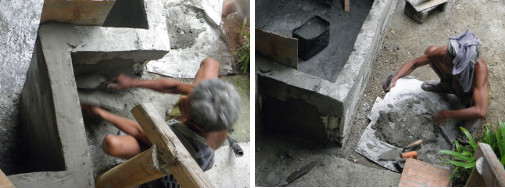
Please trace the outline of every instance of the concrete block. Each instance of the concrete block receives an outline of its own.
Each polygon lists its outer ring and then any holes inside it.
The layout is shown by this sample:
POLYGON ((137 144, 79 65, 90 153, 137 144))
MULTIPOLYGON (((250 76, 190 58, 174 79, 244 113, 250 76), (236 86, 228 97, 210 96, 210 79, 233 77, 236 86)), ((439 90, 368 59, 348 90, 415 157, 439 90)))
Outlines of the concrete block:
POLYGON ((410 0, 406 0, 405 8, 404 9, 404 13, 408 16, 413 19, 420 24, 424 23, 425 20, 431 11, 436 9, 436 8, 440 7, 439 9, 443 11, 446 9, 448 3, 446 2, 449 0, 434 0, 422 2, 419 2, 410 0))
POLYGON ((40 23, 45 23, 50 21, 70 23, 74 25, 92 25, 99 26, 103 24, 112 8, 116 0, 100 0, 96 1, 88 0, 78 0, 74 1, 60 0, 45 0, 44 4, 41 18, 40 23))
MULTIPOLYGON (((281 101, 276 109, 289 109, 285 106, 288 101, 297 101, 305 111, 301 110, 295 115, 284 114, 284 116, 279 115, 281 111, 271 110, 266 110, 273 114, 267 116, 279 118, 279 123, 283 119, 295 118, 300 121, 292 122, 289 126, 281 129, 286 130, 295 123, 299 126, 311 126, 317 133, 305 131, 305 129, 301 129, 297 134, 304 137, 321 141, 321 138, 326 139, 326 141, 338 142, 345 145, 346 137, 349 131, 357 108, 357 104, 363 93, 373 65, 378 49, 382 42, 384 29, 395 6, 396 1, 392 0, 386 1, 374 1, 374 2, 368 14, 354 43, 354 47, 346 62, 335 81, 331 81, 299 71, 301 65, 298 70, 276 63, 272 63, 272 60, 260 55, 256 55, 256 71, 258 75, 258 84, 262 97, 262 110, 269 106, 265 103, 265 98, 274 98, 269 100, 276 100, 281 101), (307 117, 320 117, 318 118, 311 118, 303 119, 307 117), (318 134, 320 137, 313 137, 318 134), (326 131, 319 131, 322 129, 326 131)), ((268 122, 264 120, 263 129, 269 130, 268 122)), ((269 5, 261 1, 257 6, 262 4, 269 5)), ((291 130, 297 132, 296 128, 291 130)))

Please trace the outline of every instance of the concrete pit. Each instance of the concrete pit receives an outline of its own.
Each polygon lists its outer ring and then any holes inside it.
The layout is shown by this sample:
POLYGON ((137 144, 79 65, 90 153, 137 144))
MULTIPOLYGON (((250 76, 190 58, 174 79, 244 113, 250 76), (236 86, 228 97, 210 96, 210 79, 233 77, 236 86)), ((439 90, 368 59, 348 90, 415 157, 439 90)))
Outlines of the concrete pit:
POLYGON ((356 105, 362 95, 371 70, 372 64, 382 40, 384 27, 389 19, 389 15, 395 7, 393 0, 383 1, 357 0, 352 2, 352 10, 348 13, 343 11, 343 2, 334 0, 330 2, 324 1, 299 0, 295 1, 271 1, 261 0, 256 2, 256 24, 258 28, 284 37, 292 37, 292 30, 306 22, 311 16, 319 16, 330 22, 330 38, 328 46, 306 61, 298 59, 297 70, 277 63, 267 57, 257 53, 256 60, 256 68, 258 75, 258 88, 261 99, 261 114, 263 125, 259 125, 258 129, 270 132, 283 132, 294 136, 312 139, 322 143, 333 142, 344 144, 353 118, 356 110, 356 105))

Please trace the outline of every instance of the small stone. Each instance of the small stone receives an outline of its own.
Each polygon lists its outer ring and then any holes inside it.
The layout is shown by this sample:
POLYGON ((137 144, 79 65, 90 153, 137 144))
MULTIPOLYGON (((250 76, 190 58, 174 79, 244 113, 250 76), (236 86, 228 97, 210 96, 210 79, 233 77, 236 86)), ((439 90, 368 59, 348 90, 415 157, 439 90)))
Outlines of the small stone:
POLYGON ((301 158, 299 158, 299 161, 303 161, 303 159, 301 158))
POLYGON ((393 105, 392 104, 388 104, 386 105, 390 108, 393 108, 393 105))
POLYGON ((391 30, 391 33, 395 34, 397 32, 395 30, 391 30))
POLYGON ((200 23, 204 23, 205 21, 205 19, 201 18, 199 19, 200 23))
POLYGON ((399 47, 395 47, 394 50, 394 51, 398 51, 400 48, 399 47))

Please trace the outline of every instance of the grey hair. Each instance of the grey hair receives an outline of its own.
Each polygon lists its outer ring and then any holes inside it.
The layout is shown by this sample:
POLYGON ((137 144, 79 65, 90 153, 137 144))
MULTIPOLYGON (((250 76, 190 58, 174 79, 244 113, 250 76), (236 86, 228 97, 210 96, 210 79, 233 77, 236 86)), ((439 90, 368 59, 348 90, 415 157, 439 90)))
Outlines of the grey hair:
POLYGON ((239 118, 241 107, 241 101, 238 93, 232 85, 215 78, 216 79, 205 80, 201 81, 194 89, 190 99, 191 109, 190 116, 190 120, 198 125, 202 129, 207 132, 226 130, 230 128, 239 118))

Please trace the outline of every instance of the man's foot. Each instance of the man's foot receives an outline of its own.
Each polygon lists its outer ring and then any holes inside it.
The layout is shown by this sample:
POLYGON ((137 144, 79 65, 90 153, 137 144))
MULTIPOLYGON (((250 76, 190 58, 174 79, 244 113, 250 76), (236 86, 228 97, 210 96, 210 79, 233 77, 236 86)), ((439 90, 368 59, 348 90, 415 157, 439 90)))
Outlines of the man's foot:
POLYGON ((421 88, 425 91, 431 92, 446 93, 451 93, 451 90, 444 84, 440 82, 434 81, 425 81, 421 86, 421 88))

